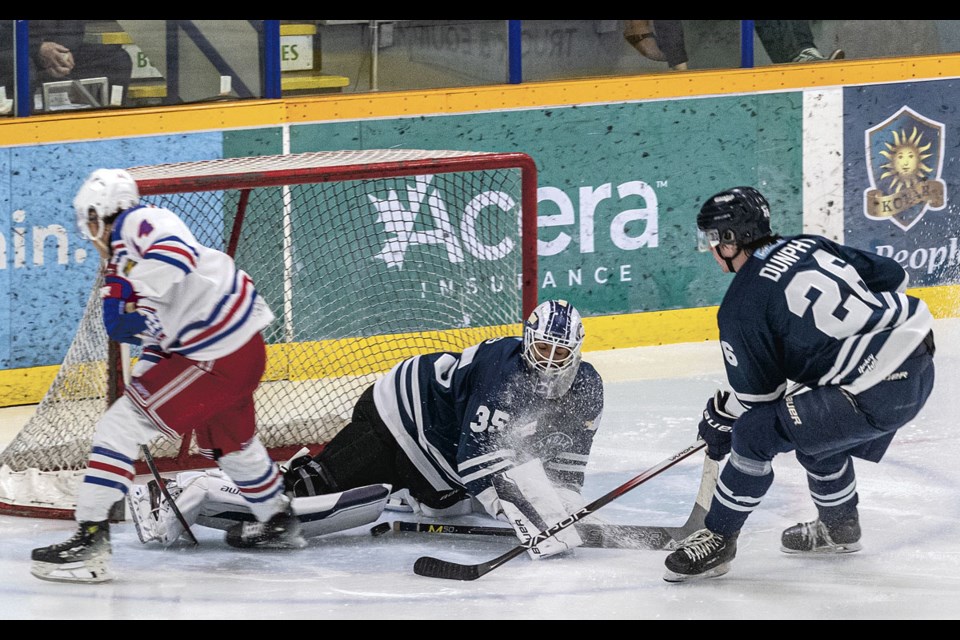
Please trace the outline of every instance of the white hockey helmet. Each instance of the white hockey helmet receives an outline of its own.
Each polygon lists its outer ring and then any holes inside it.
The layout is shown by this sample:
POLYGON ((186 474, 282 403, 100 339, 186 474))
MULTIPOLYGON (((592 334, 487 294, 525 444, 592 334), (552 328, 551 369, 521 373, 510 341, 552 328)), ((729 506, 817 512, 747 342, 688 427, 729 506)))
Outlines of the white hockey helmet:
POLYGON ((584 330, 580 313, 566 300, 549 300, 538 305, 524 323, 523 332, 523 357, 529 369, 538 376, 538 392, 550 399, 561 397, 569 390, 579 369, 584 330))
POLYGON ((117 214, 138 204, 140 199, 139 191, 135 180, 127 171, 120 169, 98 169, 89 176, 78 191, 73 202, 77 218, 78 227, 82 235, 90 240, 101 239, 105 225, 113 220, 117 214), (91 233, 89 222, 98 222, 96 234, 91 233), (90 210, 95 211, 95 219, 89 215, 90 210))

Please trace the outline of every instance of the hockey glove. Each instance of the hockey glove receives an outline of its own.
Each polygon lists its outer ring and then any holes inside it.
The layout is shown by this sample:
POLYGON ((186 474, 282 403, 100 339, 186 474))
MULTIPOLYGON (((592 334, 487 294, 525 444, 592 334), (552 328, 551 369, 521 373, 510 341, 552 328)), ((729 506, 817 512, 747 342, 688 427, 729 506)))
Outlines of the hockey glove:
POLYGON ((127 313, 125 308, 127 301, 136 301, 136 295, 130 282, 112 272, 108 272, 105 278, 105 286, 100 290, 103 304, 103 323, 109 338, 117 342, 122 342, 137 345, 141 344, 141 339, 136 336, 147 328, 146 319, 140 314, 135 312, 127 313))
POLYGON ((707 443, 707 454, 711 459, 721 461, 731 450, 732 431, 733 425, 737 418, 726 411, 726 404, 730 397, 730 392, 722 392, 718 390, 708 402, 698 427, 699 437, 707 443))

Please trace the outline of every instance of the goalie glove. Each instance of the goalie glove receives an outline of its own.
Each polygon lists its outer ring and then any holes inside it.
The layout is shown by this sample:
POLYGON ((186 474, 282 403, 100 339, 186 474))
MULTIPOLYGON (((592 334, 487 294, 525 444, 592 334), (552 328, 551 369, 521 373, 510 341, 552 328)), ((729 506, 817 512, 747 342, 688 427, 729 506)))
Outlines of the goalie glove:
POLYGON ((707 442, 707 454, 711 459, 720 461, 731 451, 732 429, 737 417, 727 410, 727 404, 730 399, 730 393, 718 390, 713 397, 709 399, 698 426, 699 438, 707 442))
MULTIPOLYGON (((493 484, 503 516, 513 527, 519 539, 525 543, 538 534, 566 518, 568 514, 558 493, 547 477, 539 457, 511 468, 493 477, 493 484)), ((568 527, 526 551, 531 558, 538 559, 568 551, 584 543, 574 527, 568 527)))
POLYGON ((300 497, 313 496, 337 492, 339 488, 326 467, 319 463, 311 455, 299 455, 287 462, 287 468, 283 472, 283 478, 286 493, 293 497, 300 497))

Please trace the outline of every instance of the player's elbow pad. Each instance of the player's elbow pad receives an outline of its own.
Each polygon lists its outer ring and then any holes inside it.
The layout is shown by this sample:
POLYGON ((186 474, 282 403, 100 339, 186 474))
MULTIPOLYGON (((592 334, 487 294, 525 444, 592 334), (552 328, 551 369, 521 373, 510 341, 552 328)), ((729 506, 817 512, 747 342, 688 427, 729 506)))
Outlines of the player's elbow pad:
POLYGON ((116 298, 104 298, 103 303, 103 323, 109 338, 114 341, 137 345, 141 344, 141 340, 136 336, 145 330, 147 326, 145 318, 140 314, 135 312, 129 313, 124 313, 124 300, 116 298))

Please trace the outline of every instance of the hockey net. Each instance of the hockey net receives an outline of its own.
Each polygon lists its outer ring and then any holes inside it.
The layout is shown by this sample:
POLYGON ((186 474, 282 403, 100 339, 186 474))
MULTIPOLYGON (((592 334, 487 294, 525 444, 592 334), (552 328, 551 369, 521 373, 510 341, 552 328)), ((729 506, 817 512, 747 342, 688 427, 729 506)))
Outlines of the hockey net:
MULTIPOLYGON (((310 153, 191 162, 131 168, 145 202, 178 212, 202 244, 227 251, 250 276, 278 318, 266 331, 268 367, 256 395, 258 434, 276 461, 284 460, 305 445, 315 453, 348 422, 356 399, 374 380, 403 358, 434 351, 459 351, 486 338, 518 334, 521 320, 536 306, 536 167, 528 155, 416 150, 371 150, 310 153)), ((32 417, 0 456, 0 514, 69 518, 91 446, 94 425, 118 393, 119 349, 104 336, 99 295, 100 275, 92 291, 78 329, 56 377, 32 417)), ((150 445, 160 471, 208 467, 213 463, 199 456, 192 437, 175 440, 160 438, 150 445)), ((137 472, 148 472, 140 460, 137 472)))

